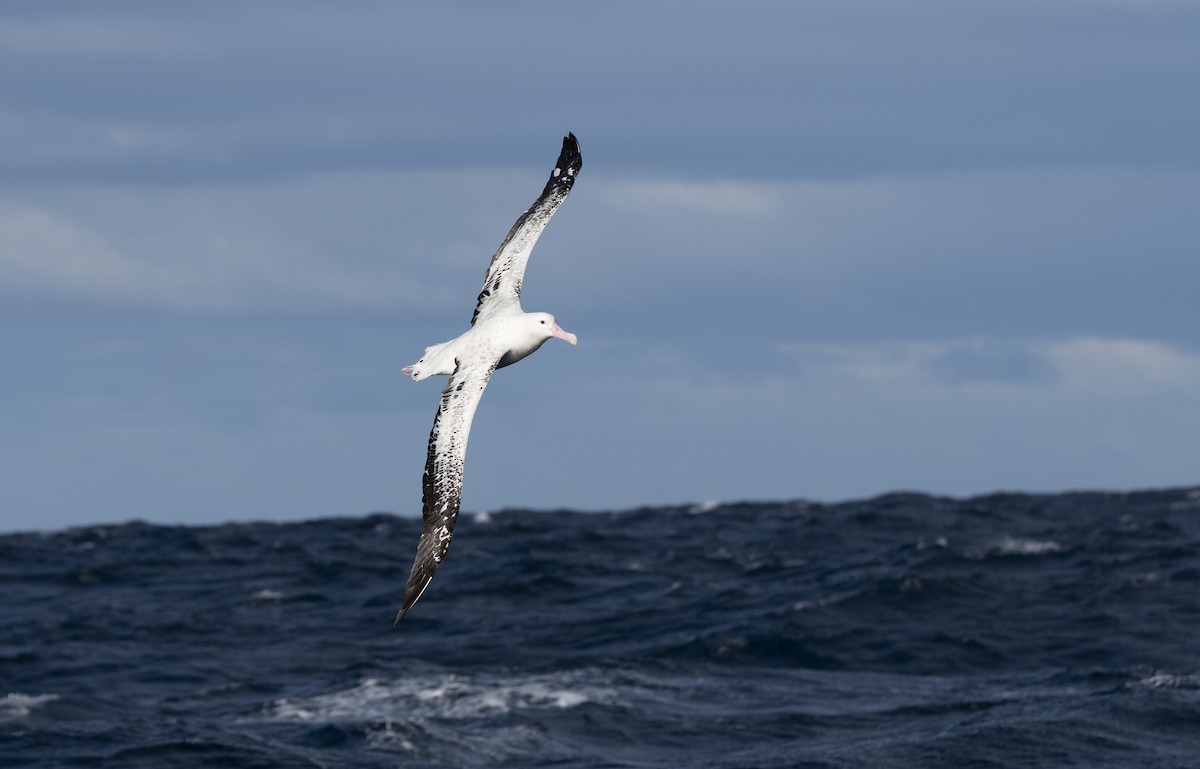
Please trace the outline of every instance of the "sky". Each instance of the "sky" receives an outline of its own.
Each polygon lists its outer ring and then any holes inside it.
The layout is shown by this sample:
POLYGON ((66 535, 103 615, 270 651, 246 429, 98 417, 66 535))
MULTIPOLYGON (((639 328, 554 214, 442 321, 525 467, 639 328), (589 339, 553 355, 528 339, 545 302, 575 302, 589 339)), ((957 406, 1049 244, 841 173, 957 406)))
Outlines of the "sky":
POLYGON ((0 6, 0 530, 49 529, 138 519, 188 524, 419 512, 421 470, 441 380, 407 381, 400 368, 466 329, 487 263, 514 220, 539 194, 568 130, 581 140, 584 170, 531 258, 522 293, 525 309, 553 312, 580 345, 550 344, 492 379, 476 417, 466 469, 463 509, 611 509, 720 500, 846 500, 902 489, 957 496, 1003 491, 1119 490, 1200 484, 1200 5, 1182 0, 645 2, 565 3, 67 2, 37 0, 0 6))

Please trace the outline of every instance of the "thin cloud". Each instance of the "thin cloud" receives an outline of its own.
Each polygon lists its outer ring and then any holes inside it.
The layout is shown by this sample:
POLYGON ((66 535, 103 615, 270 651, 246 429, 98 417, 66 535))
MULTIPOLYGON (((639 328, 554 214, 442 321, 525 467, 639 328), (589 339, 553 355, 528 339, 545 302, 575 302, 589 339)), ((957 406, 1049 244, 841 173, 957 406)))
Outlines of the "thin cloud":
POLYGON ((986 385, 1119 395, 1130 395, 1168 389, 1200 391, 1200 356, 1159 341, 1116 338, 1083 337, 1048 341, 1020 341, 989 339, 973 339, 942 341, 900 341, 859 344, 779 343, 778 350, 796 364, 800 375, 806 383, 839 383, 868 388, 956 388, 986 385))
POLYGON ((1200 355, 1181 350, 1161 341, 1119 338, 1082 337, 1046 344, 1042 350, 1061 375, 1064 386, 1104 393, 1133 393, 1149 391, 1200 392, 1200 355))
POLYGON ((727 182, 630 182, 611 185, 603 192, 603 202, 610 207, 629 210, 656 210, 670 209, 689 214, 709 215, 713 214, 743 217, 756 217, 773 214, 777 211, 777 196, 769 185, 727 182))
POLYGON ((119 246, 101 231, 44 210, 11 206, 0 208, 0 292, 27 298, 31 295, 74 298, 104 304, 183 312, 236 313, 303 309, 307 312, 335 309, 378 310, 450 300, 446 292, 422 284, 397 269, 365 269, 360 265, 336 263, 296 243, 271 238, 270 233, 218 232, 190 240, 184 232, 169 240, 150 237, 152 229, 140 234, 148 240, 139 247, 119 246))

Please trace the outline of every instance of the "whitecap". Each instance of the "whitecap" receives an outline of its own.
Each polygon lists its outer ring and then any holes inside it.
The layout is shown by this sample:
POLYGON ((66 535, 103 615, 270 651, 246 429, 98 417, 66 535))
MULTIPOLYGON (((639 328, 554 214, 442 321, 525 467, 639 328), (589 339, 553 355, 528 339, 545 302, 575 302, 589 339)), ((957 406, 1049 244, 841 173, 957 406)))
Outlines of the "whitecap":
POLYGON ((588 702, 611 702, 616 696, 615 690, 582 681, 578 674, 554 674, 516 678, 449 675, 400 679, 391 681, 367 678, 350 688, 309 697, 278 699, 266 708, 266 716, 280 720, 328 722, 399 721, 435 719, 467 719, 505 714, 513 711, 574 708, 588 702))
POLYGON ((1130 685, 1153 689, 1173 688, 1195 688, 1200 687, 1200 674, 1195 673, 1187 674, 1171 674, 1163 672, 1158 672, 1144 676, 1130 685))
POLYGON ((1059 542, 1052 540, 1041 540, 1018 538, 1006 536, 996 544, 972 556, 978 559, 994 556, 1032 556, 1052 554, 1063 552, 1066 548, 1059 542))
POLYGON ((21 718, 29 716, 33 709, 44 704, 58 699, 60 695, 50 694, 29 695, 18 693, 10 693, 0 699, 0 720, 21 718))
POLYGON ((1060 543, 1052 540, 1036 540, 1007 537, 1002 540, 997 549, 998 553, 1004 555, 1040 555, 1060 552, 1065 549, 1060 543))
POLYGON ((1200 489, 1192 489, 1185 493, 1184 500, 1171 503, 1170 510, 1179 510, 1200 507, 1200 489))

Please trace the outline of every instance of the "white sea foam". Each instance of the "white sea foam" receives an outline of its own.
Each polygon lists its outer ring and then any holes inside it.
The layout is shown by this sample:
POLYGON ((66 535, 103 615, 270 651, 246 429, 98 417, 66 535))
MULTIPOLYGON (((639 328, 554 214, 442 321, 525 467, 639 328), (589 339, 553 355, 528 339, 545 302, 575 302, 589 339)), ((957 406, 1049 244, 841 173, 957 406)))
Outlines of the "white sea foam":
POLYGON ((1007 537, 1002 540, 997 549, 1000 554, 1007 555, 1040 555, 1060 552, 1065 549, 1060 543, 1052 540, 1036 540, 1007 537))
POLYGON ((17 693, 10 693, 0 699, 0 720, 7 720, 28 717, 34 708, 55 700, 60 697, 55 694, 46 694, 32 695, 17 693))
POLYGON ((717 500, 708 500, 706 501, 692 506, 688 509, 688 513, 693 514, 701 514, 711 512, 719 507, 723 504, 717 500))
POLYGON ((1196 673, 1186 674, 1172 674, 1161 672, 1157 672, 1141 678, 1130 685, 1153 689, 1174 688, 1200 688, 1200 674, 1196 673))
POLYGON ((1172 510, 1190 509, 1191 508, 1200 507, 1200 488, 1189 490, 1185 495, 1185 500, 1172 503, 1170 506, 1172 510))
POLYGON ((1061 543, 1053 540, 1042 540, 1028 539, 1006 536, 997 543, 975 554, 974 557, 982 559, 993 556, 1033 556, 1051 554, 1062 552, 1066 549, 1061 543))
POLYGON ((384 681, 368 677, 348 689, 308 697, 279 699, 267 707, 267 716, 283 720, 329 722, 384 720, 466 719, 503 714, 519 710, 572 708, 588 702, 608 702, 615 698, 616 692, 610 688, 589 684, 573 673, 515 678, 472 677, 453 675, 384 681))
POLYGON ((250 595, 250 600, 256 602, 278 602, 283 600, 283 593, 279 591, 270 589, 261 589, 250 595))

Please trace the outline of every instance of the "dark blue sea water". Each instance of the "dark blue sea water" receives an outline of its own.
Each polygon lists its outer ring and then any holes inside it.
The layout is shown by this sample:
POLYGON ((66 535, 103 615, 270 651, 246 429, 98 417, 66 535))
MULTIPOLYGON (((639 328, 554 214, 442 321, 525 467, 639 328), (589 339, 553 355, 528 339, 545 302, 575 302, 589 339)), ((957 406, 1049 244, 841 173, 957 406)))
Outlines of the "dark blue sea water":
POLYGON ((596 513, 512 511, 463 519, 443 571, 407 619, 392 626, 419 532, 419 521, 386 515, 296 523, 169 527, 137 523, 0 536, 0 766, 7 767, 916 767, 1200 767, 1200 489, 1122 494, 1000 495, 958 500, 905 493, 845 504, 733 504, 596 513))

